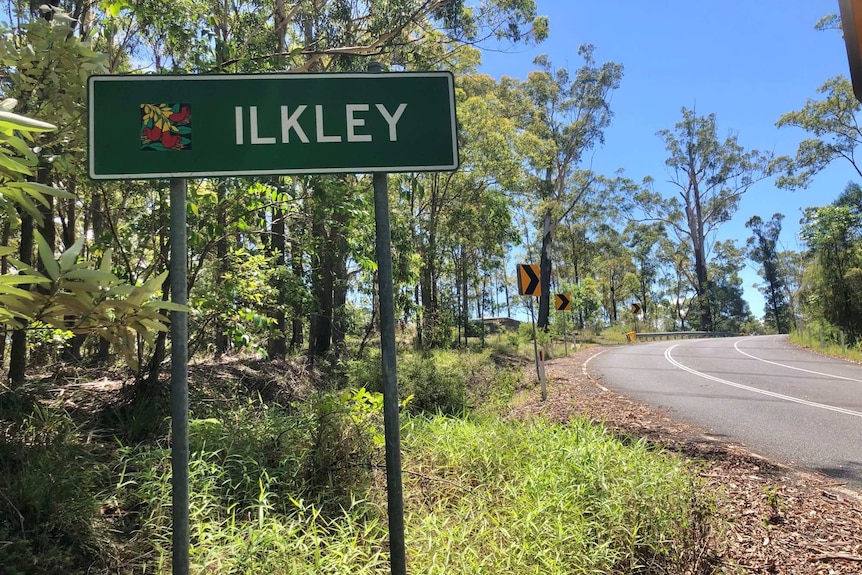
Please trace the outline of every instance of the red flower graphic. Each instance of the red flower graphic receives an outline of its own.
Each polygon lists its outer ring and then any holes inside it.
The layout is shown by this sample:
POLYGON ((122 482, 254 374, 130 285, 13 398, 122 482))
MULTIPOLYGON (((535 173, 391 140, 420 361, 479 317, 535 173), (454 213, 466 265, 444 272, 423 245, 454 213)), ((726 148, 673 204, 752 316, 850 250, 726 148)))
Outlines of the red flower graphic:
POLYGON ((168 103, 150 104, 146 103, 140 105, 141 121, 141 149, 145 151, 161 151, 192 150, 192 106, 188 103, 168 103))
POLYGON ((180 147, 181 142, 181 138, 178 134, 173 134, 170 132, 163 132, 161 135, 161 142, 164 147, 168 149, 172 149, 180 147))
POLYGON ((190 114, 190 108, 187 106, 182 106, 180 112, 174 113, 169 116, 170 121, 179 124, 187 122, 190 114))
POLYGON ((159 142, 162 136, 162 132, 160 128, 154 126, 152 127, 144 128, 143 131, 145 136, 149 142, 159 142))

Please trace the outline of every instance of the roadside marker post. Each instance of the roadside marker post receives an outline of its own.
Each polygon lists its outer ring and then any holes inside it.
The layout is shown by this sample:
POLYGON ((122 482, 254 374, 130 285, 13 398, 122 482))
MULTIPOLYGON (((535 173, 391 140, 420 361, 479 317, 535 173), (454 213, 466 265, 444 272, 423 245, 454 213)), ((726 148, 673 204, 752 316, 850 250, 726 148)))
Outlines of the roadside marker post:
MULTIPOLYGON (((568 291, 564 293, 555 294, 555 308, 559 311, 571 310, 571 295, 568 291)), ((566 317, 564 313, 562 316, 563 325, 564 341, 565 356, 568 356, 568 339, 566 327, 566 317)))
POLYGON ((533 297, 541 297, 542 289, 540 278, 539 266, 535 264, 517 264, 516 270, 518 291, 520 295, 524 295, 531 296, 529 300, 530 312, 533 333, 534 353, 534 359, 536 363, 536 372, 541 385, 541 391, 542 401, 545 401, 547 397, 546 384, 540 353, 538 349, 537 340, 536 324, 533 303, 533 297))

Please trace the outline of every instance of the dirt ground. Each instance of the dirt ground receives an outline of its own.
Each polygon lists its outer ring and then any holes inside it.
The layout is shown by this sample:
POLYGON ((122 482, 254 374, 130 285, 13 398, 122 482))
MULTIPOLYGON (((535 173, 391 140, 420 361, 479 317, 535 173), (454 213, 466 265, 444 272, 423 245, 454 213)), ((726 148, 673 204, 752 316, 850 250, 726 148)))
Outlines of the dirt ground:
POLYGON ((542 403, 539 388, 531 390, 513 410, 514 418, 540 414, 563 422, 578 414, 603 423, 616 433, 630 437, 645 438, 656 445, 699 463, 699 474, 718 498, 718 514, 725 528, 716 535, 718 551, 725 573, 800 575, 862 574, 862 495, 825 476, 794 470, 751 453, 744 446, 710 437, 696 427, 673 420, 667 414, 609 390, 588 366, 590 358, 603 351, 603 347, 591 347, 545 363, 549 381, 547 400, 542 403))

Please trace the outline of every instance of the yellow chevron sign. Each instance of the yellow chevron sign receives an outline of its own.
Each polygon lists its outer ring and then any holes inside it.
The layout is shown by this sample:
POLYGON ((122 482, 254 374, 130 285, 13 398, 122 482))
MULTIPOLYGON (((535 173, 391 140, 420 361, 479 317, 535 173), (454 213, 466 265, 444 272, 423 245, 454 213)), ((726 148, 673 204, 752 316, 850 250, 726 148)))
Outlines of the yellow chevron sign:
POLYGON ((571 309, 571 294, 567 292, 565 293, 555 294, 555 304, 556 310, 562 311, 571 309))
POLYGON ((518 264, 517 268, 518 291, 520 295, 541 296, 541 287, 539 266, 535 264, 518 264))

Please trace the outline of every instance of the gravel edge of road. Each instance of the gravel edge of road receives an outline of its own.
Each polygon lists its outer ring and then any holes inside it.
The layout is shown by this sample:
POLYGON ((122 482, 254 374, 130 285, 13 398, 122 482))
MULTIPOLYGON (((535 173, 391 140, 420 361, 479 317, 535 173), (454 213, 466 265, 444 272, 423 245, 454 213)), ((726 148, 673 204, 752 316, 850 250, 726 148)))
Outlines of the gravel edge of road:
POLYGON ((631 399, 607 387, 600 377, 589 371, 589 360, 607 350, 609 346, 593 346, 545 363, 549 383, 547 401, 542 401, 537 387, 522 393, 511 408, 510 417, 518 419, 539 415, 562 423, 580 415, 603 425, 617 435, 644 439, 658 447, 689 460, 708 488, 717 494, 717 513, 722 532, 716 534, 717 553, 726 573, 805 575, 859 575, 862 571, 862 495, 823 475, 794 469, 755 454, 742 445, 710 436, 696 426, 673 419, 668 413, 631 399))

